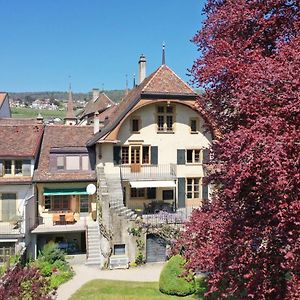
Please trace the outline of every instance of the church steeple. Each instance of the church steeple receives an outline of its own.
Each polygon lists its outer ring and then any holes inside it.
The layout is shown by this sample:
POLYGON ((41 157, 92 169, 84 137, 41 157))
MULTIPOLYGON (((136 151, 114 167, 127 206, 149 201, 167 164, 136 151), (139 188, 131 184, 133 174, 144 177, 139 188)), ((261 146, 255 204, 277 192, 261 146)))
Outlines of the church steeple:
POLYGON ((65 122, 65 125, 76 125, 77 121, 77 119, 74 112, 73 96, 71 86, 71 82, 69 85, 69 91, 67 107, 66 117, 64 118, 65 122))

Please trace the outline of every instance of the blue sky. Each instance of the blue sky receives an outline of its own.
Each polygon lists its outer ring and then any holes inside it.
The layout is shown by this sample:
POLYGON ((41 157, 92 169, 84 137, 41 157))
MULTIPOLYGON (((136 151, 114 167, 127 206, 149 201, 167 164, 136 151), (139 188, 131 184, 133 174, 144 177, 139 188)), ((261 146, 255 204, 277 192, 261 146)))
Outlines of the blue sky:
POLYGON ((70 74, 73 90, 77 92, 86 92, 95 87, 101 88, 103 83, 105 89, 123 89, 125 85, 125 74, 128 74, 129 86, 131 86, 133 73, 137 73, 137 62, 141 53, 145 54, 147 61, 147 75, 154 71, 161 63, 161 47, 163 40, 166 44, 166 63, 180 76, 188 82, 187 69, 191 67, 194 59, 199 55, 195 46, 189 41, 200 27, 203 20, 202 9, 204 4, 204 0, 153 0, 149 1, 127 0, 25 0, 0 0, 0 9, 1 13, 0 24, 1 45, 0 50, 0 91, 16 92, 21 91, 62 91, 67 89, 70 74))

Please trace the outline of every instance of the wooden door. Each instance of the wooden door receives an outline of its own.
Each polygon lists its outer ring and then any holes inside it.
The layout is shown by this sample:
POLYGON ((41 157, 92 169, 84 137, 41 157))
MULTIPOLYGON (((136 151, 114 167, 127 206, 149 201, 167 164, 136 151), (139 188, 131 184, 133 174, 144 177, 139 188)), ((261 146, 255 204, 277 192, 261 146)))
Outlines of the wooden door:
POLYGON ((141 170, 141 147, 139 146, 132 146, 131 149, 131 172, 140 172, 141 170))

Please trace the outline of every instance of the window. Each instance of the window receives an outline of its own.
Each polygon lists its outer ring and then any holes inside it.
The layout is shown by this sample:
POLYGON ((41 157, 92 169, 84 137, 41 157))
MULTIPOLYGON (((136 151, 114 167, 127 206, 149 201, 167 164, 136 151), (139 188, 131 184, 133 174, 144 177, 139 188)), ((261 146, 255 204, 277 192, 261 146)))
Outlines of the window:
POLYGON ((15 165, 15 175, 22 175, 22 171, 23 161, 21 160, 16 160, 14 161, 15 165))
POLYGON ((66 156, 66 170, 80 170, 80 156, 66 156))
POLYGON ((90 169, 89 166, 89 159, 88 155, 85 155, 81 157, 82 165, 82 170, 87 171, 90 169))
POLYGON ((132 145, 128 146, 125 146, 121 147, 121 158, 122 164, 150 164, 150 146, 132 145))
POLYGON ((1 242, 0 245, 0 264, 1 264, 9 260, 9 257, 15 255, 15 243, 13 242, 1 242))
POLYGON ((81 213, 85 213, 89 212, 89 204, 88 195, 80 195, 80 211, 81 213))
POLYGON ((200 183, 201 179, 199 178, 187 178, 186 180, 187 194, 187 198, 190 199, 196 198, 200 198, 200 183))
POLYGON ((137 118, 133 118, 132 121, 132 125, 131 123, 132 127, 132 132, 139 132, 140 128, 140 120, 137 118))
POLYGON ((168 104, 169 105, 161 105, 157 106, 157 128, 158 132, 171 132, 173 131, 174 117, 174 106, 172 106, 168 104))
POLYGON ((4 174, 9 175, 13 175, 12 168, 12 160, 5 160, 4 163, 4 174))
POLYGON ((70 209, 70 200, 69 196, 60 195, 58 196, 52 196, 52 204, 51 209, 55 211, 59 211, 68 210, 70 209))
POLYGON ((60 170, 64 170, 65 167, 64 158, 63 156, 58 156, 57 159, 57 169, 60 170))
POLYGON ((190 127, 191 133, 197 133, 198 131, 198 120, 196 119, 191 119, 190 122, 190 127))
POLYGON ((45 199, 45 209, 51 209, 51 200, 50 196, 45 196, 44 201, 45 199))
POLYGON ((147 188, 147 199, 156 199, 156 188, 154 187, 150 188, 147 188))
POLYGON ((172 190, 163 190, 163 200, 173 200, 174 198, 174 191, 172 190))
POLYGON ((202 163, 202 151, 199 149, 189 149, 187 150, 186 151, 186 162, 189 163, 202 163))
POLYGON ((115 245, 114 246, 114 255, 125 255, 125 244, 117 244, 115 245))
POLYGON ((143 188, 131 188, 131 198, 145 198, 145 189, 143 188))
POLYGON ((129 148, 127 145, 126 147, 122 147, 121 151, 122 163, 123 164, 129 164, 129 148))
POLYGON ((17 217, 16 195, 15 193, 14 193, 4 193, 0 195, 1 199, 2 207, 1 216, 1 220, 4 222, 8 222, 15 221, 17 217))

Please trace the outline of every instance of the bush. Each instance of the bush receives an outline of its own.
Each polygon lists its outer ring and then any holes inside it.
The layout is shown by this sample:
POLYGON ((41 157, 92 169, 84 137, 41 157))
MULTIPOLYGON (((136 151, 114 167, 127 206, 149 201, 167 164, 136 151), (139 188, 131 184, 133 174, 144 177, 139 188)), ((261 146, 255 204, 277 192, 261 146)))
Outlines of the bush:
POLYGON ((61 261, 65 261, 65 252, 58 248, 58 246, 54 242, 50 242, 44 246, 42 251, 40 252, 39 259, 42 259, 52 264, 56 261, 60 260, 61 261))
POLYGON ((196 293, 198 297, 204 297, 204 295, 207 291, 208 290, 207 279, 205 275, 200 275, 202 276, 195 276, 195 295, 196 293))
POLYGON ((60 285, 65 282, 66 282, 73 277, 73 272, 71 271, 59 271, 56 273, 52 274, 51 278, 50 279, 50 287, 53 289, 57 288, 60 285))
POLYGON ((186 261, 180 255, 176 255, 171 258, 164 267, 160 275, 159 284, 159 290, 163 293, 170 295, 184 296, 192 294, 196 292, 195 281, 194 276, 190 273, 187 275, 183 275, 187 272, 184 267, 186 261))
POLYGON ((49 282, 46 278, 43 277, 39 269, 32 267, 28 266, 24 268, 18 265, 6 271, 3 277, 0 284, 0 300, 21 299, 39 299, 41 300, 52 299, 49 294, 51 290, 49 282))

